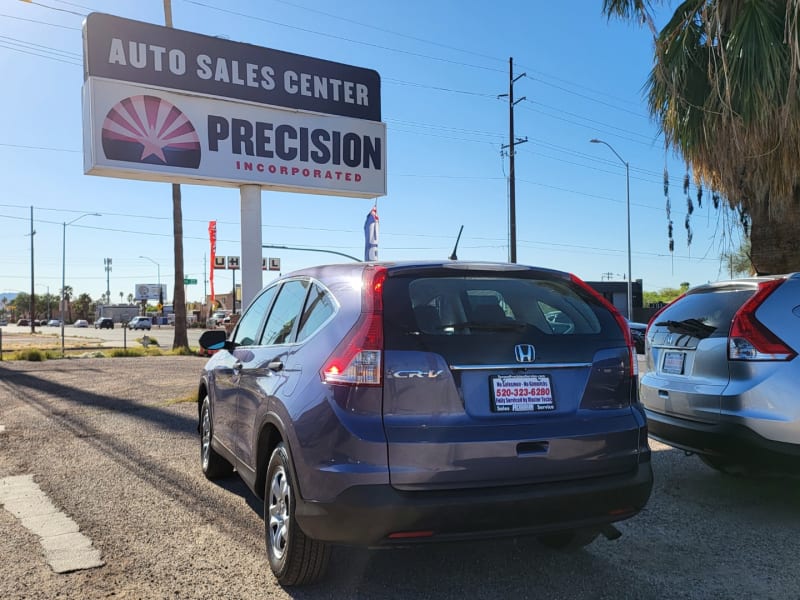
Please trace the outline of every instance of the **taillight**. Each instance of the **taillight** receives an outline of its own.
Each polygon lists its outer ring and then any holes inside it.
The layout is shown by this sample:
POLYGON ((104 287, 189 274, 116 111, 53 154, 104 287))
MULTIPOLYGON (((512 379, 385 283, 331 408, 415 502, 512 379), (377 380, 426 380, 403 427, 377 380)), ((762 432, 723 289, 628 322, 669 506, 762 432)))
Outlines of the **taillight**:
POLYGON ((353 327, 336 348, 325 364, 321 372, 322 381, 333 384, 379 386, 382 381, 383 312, 382 292, 387 273, 385 267, 371 266, 364 270, 362 281, 362 313, 353 327))
POLYGON ((765 326, 755 317, 755 313, 768 296, 784 283, 785 279, 776 279, 760 283, 757 292, 744 303, 733 317, 729 334, 728 355, 730 360, 742 360, 747 361, 768 360, 783 361, 795 359, 797 353, 765 326))
POLYGON ((624 316, 607 300, 600 294, 590 286, 574 275, 570 275, 572 282, 580 287, 604 305, 611 312, 624 335, 625 343, 628 348, 629 364, 630 371, 632 376, 638 376, 638 362, 635 347, 628 323, 624 316))

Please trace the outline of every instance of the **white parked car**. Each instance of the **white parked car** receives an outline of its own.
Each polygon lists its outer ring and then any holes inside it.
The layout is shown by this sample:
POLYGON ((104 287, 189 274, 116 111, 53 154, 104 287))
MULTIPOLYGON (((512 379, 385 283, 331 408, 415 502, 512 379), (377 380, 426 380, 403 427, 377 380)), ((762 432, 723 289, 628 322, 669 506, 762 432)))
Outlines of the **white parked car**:
POLYGON ((89 327, 88 326, 88 321, 83 319, 77 319, 73 324, 74 327, 85 328, 89 327))
POLYGON ((150 330, 152 326, 152 322, 150 318, 141 316, 136 316, 128 323, 127 327, 134 330, 139 329, 143 329, 150 330))

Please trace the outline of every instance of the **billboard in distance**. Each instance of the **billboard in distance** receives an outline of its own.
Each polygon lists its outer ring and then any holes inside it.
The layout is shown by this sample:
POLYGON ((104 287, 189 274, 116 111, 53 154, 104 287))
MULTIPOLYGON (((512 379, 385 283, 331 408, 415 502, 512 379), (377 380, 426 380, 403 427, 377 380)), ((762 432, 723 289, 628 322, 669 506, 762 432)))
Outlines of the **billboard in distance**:
POLYGON ((165 299, 167 298, 166 289, 166 284, 140 284, 135 285, 134 299, 137 301, 159 300, 159 298, 165 299))

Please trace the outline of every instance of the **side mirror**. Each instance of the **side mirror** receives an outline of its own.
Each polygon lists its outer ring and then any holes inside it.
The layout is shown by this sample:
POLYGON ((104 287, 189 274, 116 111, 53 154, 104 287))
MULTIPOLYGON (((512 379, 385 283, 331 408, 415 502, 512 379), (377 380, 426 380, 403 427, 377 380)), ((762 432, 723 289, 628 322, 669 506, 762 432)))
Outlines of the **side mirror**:
POLYGON ((214 329, 205 331, 199 338, 199 343, 201 347, 207 350, 219 350, 226 347, 227 335, 225 330, 214 329))

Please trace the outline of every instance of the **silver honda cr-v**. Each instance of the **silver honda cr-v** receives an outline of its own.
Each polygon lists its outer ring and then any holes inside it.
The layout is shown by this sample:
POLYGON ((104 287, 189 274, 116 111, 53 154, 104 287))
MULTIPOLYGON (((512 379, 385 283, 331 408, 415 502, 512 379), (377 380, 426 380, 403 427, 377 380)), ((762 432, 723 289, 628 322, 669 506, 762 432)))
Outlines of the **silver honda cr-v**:
POLYGON ((670 304, 651 320, 646 336, 646 368, 641 380, 640 394, 647 413, 650 435, 655 439, 696 454, 707 464, 721 471, 736 473, 797 470, 800 464, 800 275, 792 275, 755 278, 714 283, 694 288, 670 304))
POLYGON ((228 474, 234 468, 254 492, 263 498, 267 556, 278 581, 285 585, 308 583, 323 575, 331 544, 381 546, 531 533, 550 546, 577 547, 590 543, 600 532, 613 539, 618 533, 610 524, 637 514, 649 499, 653 480, 644 414, 637 395, 637 362, 627 323, 616 310, 579 279, 566 273, 511 264, 437 262, 433 263, 369 263, 325 266, 292 273, 267 286, 252 302, 227 340, 224 330, 205 331, 200 344, 216 352, 204 370, 199 389, 198 406, 202 469, 210 479, 228 474))

